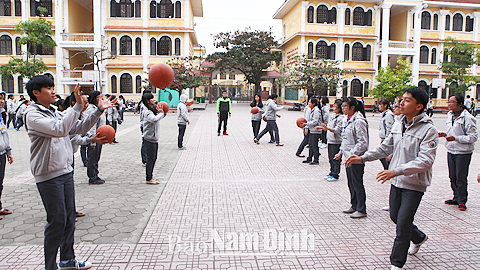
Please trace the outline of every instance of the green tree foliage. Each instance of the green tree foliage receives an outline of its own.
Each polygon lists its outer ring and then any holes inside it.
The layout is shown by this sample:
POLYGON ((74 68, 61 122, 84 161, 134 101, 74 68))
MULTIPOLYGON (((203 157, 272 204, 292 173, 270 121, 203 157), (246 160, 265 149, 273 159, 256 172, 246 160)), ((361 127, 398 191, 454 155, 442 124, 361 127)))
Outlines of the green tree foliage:
POLYGON ((264 70, 281 61, 281 53, 277 48, 279 45, 270 31, 263 31, 259 30, 251 31, 249 27, 243 31, 238 30, 231 32, 220 33, 214 36, 214 44, 216 48, 220 48, 225 50, 225 52, 217 52, 208 56, 206 60, 216 64, 215 68, 221 72, 225 72, 233 70, 238 70, 244 74, 247 82, 251 84, 255 84, 255 92, 259 93, 264 70))
POLYGON ((340 61, 320 59, 321 58, 313 59, 309 59, 304 56, 294 56, 294 64, 288 69, 284 71, 284 75, 282 79, 282 83, 298 85, 300 88, 305 89, 309 92, 313 92, 317 96, 327 96, 330 91, 337 91, 340 79, 346 75, 354 73, 353 71, 343 70, 339 66, 340 61))
MULTIPOLYGON (((7 64, 0 67, 0 74, 3 80, 14 74, 19 74, 25 78, 29 78, 39 74, 47 70, 48 69, 42 59, 36 57, 37 46, 40 45, 44 48, 53 48, 57 45, 52 38, 53 32, 52 27, 52 23, 48 21, 45 18, 41 17, 36 19, 21 22, 14 27, 14 30, 23 34, 23 35, 18 44, 31 46, 32 50, 35 53, 26 52, 24 56, 20 58, 12 57, 7 64)), ((42 15, 46 12, 46 8, 38 7, 42 15)))
POLYGON ((411 79, 412 73, 407 60, 403 60, 400 55, 397 60, 397 65, 393 68, 391 68, 389 63, 387 67, 379 69, 378 75, 376 79, 378 83, 374 88, 369 91, 369 94, 376 98, 384 97, 392 102, 403 93, 403 90, 414 85, 411 83, 411 79))
POLYGON ((446 79, 450 89, 455 93, 463 93, 468 90, 468 88, 480 82, 480 77, 468 75, 473 64, 478 64, 480 55, 478 52, 478 46, 471 43, 463 42, 458 41, 449 37, 446 40, 443 53, 448 55, 451 60, 442 62, 439 69, 445 73, 448 77, 446 79))

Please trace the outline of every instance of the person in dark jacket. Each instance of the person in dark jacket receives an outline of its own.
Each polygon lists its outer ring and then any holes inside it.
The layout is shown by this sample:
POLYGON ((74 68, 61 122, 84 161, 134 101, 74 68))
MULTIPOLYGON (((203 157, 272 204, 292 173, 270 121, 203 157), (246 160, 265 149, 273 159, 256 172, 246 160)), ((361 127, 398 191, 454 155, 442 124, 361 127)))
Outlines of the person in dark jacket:
POLYGON ((231 117, 231 100, 227 97, 227 93, 226 91, 222 91, 222 97, 217 100, 217 108, 218 126, 217 135, 220 136, 222 123, 223 123, 223 135, 228 135, 227 130, 227 122, 229 117, 231 117))

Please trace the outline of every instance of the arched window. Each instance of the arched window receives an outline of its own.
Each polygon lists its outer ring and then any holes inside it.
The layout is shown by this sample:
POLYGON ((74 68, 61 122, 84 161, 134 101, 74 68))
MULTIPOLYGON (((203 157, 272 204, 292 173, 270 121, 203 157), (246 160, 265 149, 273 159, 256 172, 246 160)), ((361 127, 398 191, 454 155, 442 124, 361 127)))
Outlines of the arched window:
POLYGON ((150 3, 150 18, 156 18, 157 2, 154 0, 152 0, 150 3))
POLYGON ((333 7, 328 11, 328 18, 327 23, 335 24, 336 22, 336 18, 337 14, 336 9, 337 8, 333 7))
POLYGON ((111 0, 110 3, 110 17, 118 17, 119 15, 117 11, 119 10, 117 1, 115 0, 111 0))
POLYGON ((369 45, 367 45, 364 50, 364 59, 362 60, 367 61, 371 61, 371 46, 369 45))
POLYGON ((361 43, 357 42, 353 44, 352 49, 352 60, 355 61, 363 61, 364 59, 364 49, 361 43))
POLYGON ((428 93, 428 88, 427 83, 423 80, 422 80, 418 82, 418 87, 422 89, 426 92, 428 93))
POLYGON ((137 75, 136 78, 136 92, 137 94, 141 94, 142 92, 142 79, 140 75, 137 75))
POLYGON ((30 0, 30 16, 34 17, 35 16, 40 16, 40 12, 38 9, 38 7, 42 7, 46 9, 47 9, 47 11, 44 15, 44 16, 51 17, 52 15, 52 0, 30 0))
POLYGON ((322 23, 327 22, 328 18, 328 10, 327 6, 323 5, 320 5, 317 9, 317 23, 322 23))
POLYGON ((173 18, 174 6, 170 0, 161 0, 161 1, 157 6, 157 17, 160 18, 173 18))
POLYGON ((14 1, 15 5, 15 16, 22 16, 22 4, 21 0, 16 0, 14 1))
POLYGON ((332 43, 329 47, 327 58, 333 60, 335 60, 336 54, 336 44, 332 43))
POLYGON ((342 95, 343 97, 347 97, 348 95, 348 81, 346 80, 344 80, 342 86, 342 95))
POLYGON ((120 55, 132 55, 132 39, 128 36, 124 36, 120 38, 120 55))
POLYGON ((23 78, 22 76, 18 76, 17 78, 17 82, 18 92, 19 94, 23 94, 24 91, 23 90, 24 87, 23 82, 23 78))
POLYGON ((446 15, 445 20, 445 30, 449 31, 450 29, 450 15, 446 15))
POLYGON ((443 62, 448 62, 449 58, 448 53, 447 55, 447 50, 444 50, 443 53, 443 62))
POLYGON ((420 63, 424 64, 428 64, 428 58, 429 50, 427 46, 421 46, 420 49, 420 63))
POLYGON ((175 41, 175 55, 180 55, 181 53, 181 40, 178 38, 176 38, 175 41))
POLYGON ((172 55, 172 43, 171 38, 167 36, 162 36, 164 37, 161 37, 157 44, 157 54, 160 55, 172 55))
POLYGON ((350 25, 351 19, 351 11, 348 7, 345 11, 345 25, 350 25))
POLYGON ((140 18, 141 17, 142 5, 141 0, 136 0, 135 3, 135 16, 136 18, 140 18))
POLYGON ((111 40, 111 54, 113 55, 117 55, 117 39, 114 37, 112 37, 111 40))
POLYGON ((150 55, 156 55, 157 53, 156 54, 157 43, 155 38, 151 38, 150 41, 150 55))
POLYGON ((137 37, 135 41, 135 55, 141 55, 142 53, 142 47, 141 47, 142 45, 141 38, 137 37))
POLYGON ((350 59, 350 48, 349 44, 345 44, 344 49, 344 61, 346 61, 350 59))
POLYGON ((431 57, 431 64, 436 64, 436 60, 437 54, 436 48, 432 48, 431 57))
POLYGON ((433 30, 438 30, 438 14, 434 14, 433 21, 433 30))
POLYGON ((15 40, 16 55, 21 55, 22 53, 22 49, 20 43, 20 37, 16 37, 15 40))
POLYGON ((318 58, 327 59, 327 43, 324 41, 318 41, 316 45, 316 57, 318 58))
POLYGON ((364 24, 365 18, 364 11, 362 7, 356 7, 353 12, 353 25, 366 25, 364 24))
POLYGON ((111 78, 111 93, 117 93, 117 78, 114 74, 111 78))
POLYGON ((130 74, 126 73, 124 73, 120 78, 120 93, 133 93, 132 82, 132 77, 130 74))
POLYGON ((310 42, 308 43, 308 47, 307 52, 308 50, 307 57, 309 59, 313 59, 313 42, 310 42))
POLYGON ((363 86, 359 79, 353 79, 351 83, 351 95, 355 97, 362 97, 363 95, 363 86))
POLYGON ((176 1, 175 6, 175 18, 181 18, 181 3, 180 1, 176 1))
POLYGON ((368 26, 372 26, 372 10, 367 10, 364 14, 364 25, 368 26))
POLYGON ((465 27, 465 31, 468 32, 469 32, 473 31, 474 22, 474 18, 469 17, 471 16, 466 16, 465 27))
POLYGON ((458 13, 453 16, 453 31, 462 31, 463 27, 463 16, 460 14, 458 13))
POLYGON ((14 79, 12 75, 9 75, 7 79, 2 81, 2 90, 6 93, 14 93, 14 79))
POLYGON ((118 4, 120 13, 117 13, 118 18, 119 17, 134 17, 134 4, 130 1, 132 0, 120 0, 120 3, 118 4))
POLYGON ((368 97, 369 87, 369 82, 367 81, 365 81, 364 86, 364 97, 368 97))
POLYGON ((429 12, 427 11, 423 11, 421 15, 421 29, 423 29, 430 30, 431 26, 431 16, 429 12))
POLYGON ((0 16, 11 16, 11 0, 0 0, 0 16))
POLYGON ((314 21, 314 7, 310 6, 307 10, 307 22, 309 23, 313 23, 314 21))
POLYGON ((10 36, 6 35, 2 35, 1 37, 0 35, 0 55, 11 55, 12 53, 12 40, 10 36))

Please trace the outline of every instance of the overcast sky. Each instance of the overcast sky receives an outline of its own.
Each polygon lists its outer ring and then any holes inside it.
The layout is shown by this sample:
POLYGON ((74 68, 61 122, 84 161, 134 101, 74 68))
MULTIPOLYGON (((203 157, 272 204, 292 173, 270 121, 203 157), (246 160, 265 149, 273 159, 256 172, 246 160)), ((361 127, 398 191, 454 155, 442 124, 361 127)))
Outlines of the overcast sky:
POLYGON ((243 0, 239 1, 229 0, 202 0, 203 4, 203 17, 195 17, 195 29, 197 34, 198 42, 207 49, 207 54, 213 53, 218 50, 213 46, 213 40, 212 36, 218 33, 231 31, 239 29, 243 31, 246 27, 250 27, 254 30, 269 30, 271 26, 273 33, 278 41, 281 37, 281 20, 272 20, 273 16, 278 9, 283 4, 284 0, 243 0))

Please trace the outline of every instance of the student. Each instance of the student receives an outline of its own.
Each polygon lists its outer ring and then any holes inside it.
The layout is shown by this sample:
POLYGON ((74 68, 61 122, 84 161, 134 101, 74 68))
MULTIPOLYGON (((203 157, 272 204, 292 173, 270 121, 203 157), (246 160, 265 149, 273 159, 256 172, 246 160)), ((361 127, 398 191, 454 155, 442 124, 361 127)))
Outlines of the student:
MULTIPOLYGON (((93 185, 100 185, 105 183, 105 181, 99 177, 99 173, 98 164, 100 159, 103 146, 103 143, 93 142, 87 146, 87 170, 88 184, 93 185)), ((82 119, 85 119, 96 113, 98 104, 103 101, 103 97, 100 91, 91 91, 89 94, 88 101, 89 105, 82 115, 82 119)), ((92 138, 96 135, 97 128, 106 124, 106 119, 105 112, 98 117, 98 120, 84 136, 92 138)))
POLYGON ((476 104, 474 98, 471 98, 472 104, 470 112, 472 115, 473 116, 475 117, 476 115, 476 104))
MULTIPOLYGON (((321 117, 320 122, 326 124, 329 122, 330 106, 328 97, 324 96, 321 99, 321 104, 319 107, 321 110, 321 117)), ((322 143, 320 144, 319 148, 327 148, 327 130, 321 130, 321 134, 320 139, 322 143)))
POLYGON ((413 223, 414 217, 426 188, 431 184, 432 176, 432 166, 435 159, 438 140, 438 132, 432 120, 424 113, 429 97, 425 91, 417 87, 411 87, 406 89, 400 104, 402 116, 398 116, 390 134, 377 149, 369 151, 361 156, 353 155, 346 160, 346 166, 352 166, 358 163, 376 160, 392 154, 392 159, 389 170, 380 171, 375 179, 382 183, 390 179, 391 186, 390 193, 390 217, 396 225, 396 234, 390 259, 392 265, 391 269, 402 269, 407 259, 407 254, 412 255, 417 253, 424 242, 428 239, 427 235, 418 229, 413 223), (411 241, 413 245, 408 249, 411 241))
MULTIPOLYGON (((144 123, 143 113, 142 113, 144 109, 147 109, 141 100, 138 104, 137 108, 138 108, 140 119, 140 129, 143 136, 143 129, 144 123)), ((147 158, 145 144, 144 138, 142 137, 141 154, 142 164, 145 168, 147 163, 147 158)), ((147 89, 148 90, 144 90, 143 95, 147 94, 148 93, 152 94, 152 91, 147 89)))
MULTIPOLYGON (((382 112, 380 121, 379 126, 379 136, 381 140, 382 143, 384 139, 390 135, 391 129, 395 120, 395 116, 391 110, 390 109, 390 102, 385 98, 381 98, 379 104, 379 110, 382 112)), ((387 170, 389 165, 389 162, 384 158, 380 159, 380 160, 385 170, 387 170)))
MULTIPOLYGON (((304 137, 302 141, 297 150, 296 155, 298 157, 305 157, 305 155, 302 155, 302 153, 304 149, 308 144, 310 139, 310 134, 309 129, 308 127, 304 125, 303 130, 304 137)), ((305 119, 309 119, 310 118, 310 114, 312 110, 308 105, 312 97, 312 95, 310 95, 308 96, 307 105, 304 109, 304 117, 305 119)))
POLYGON ((161 182, 157 179, 153 178, 153 171, 157 157, 158 151, 158 142, 160 135, 160 125, 159 121, 164 118, 163 106, 159 102, 155 107, 155 101, 153 95, 149 93, 142 95, 142 103, 146 108, 142 111, 144 120, 143 131, 143 137, 145 141, 145 147, 147 156, 146 175, 146 184, 158 185, 161 182))
MULTIPOLYGON (((343 154, 347 158, 351 155, 362 155, 368 150, 369 142, 368 123, 366 119, 363 103, 352 97, 345 97, 342 101, 342 109, 345 116, 342 125, 342 131, 341 135, 343 139, 341 144, 340 151, 333 157, 339 161, 343 154)), ((351 197, 351 207, 342 211, 350 215, 351 218, 363 218, 367 216, 366 207, 366 198, 365 189, 363 184, 364 166, 363 162, 362 164, 354 164, 346 168, 346 173, 348 181, 348 185, 351 197)))
POLYGON ((227 93, 224 89, 224 91, 222 91, 222 97, 220 97, 217 101, 217 110, 218 124, 217 135, 220 136, 221 129, 222 123, 223 121, 223 135, 227 136, 228 135, 227 130, 227 126, 228 118, 231 117, 231 102, 230 98, 227 97, 227 93))
POLYGON ((23 122, 25 112, 30 103, 28 100, 24 100, 20 105, 17 110, 16 115, 16 125, 17 123, 15 130, 18 131, 24 124, 24 120, 23 122))
MULTIPOLYGON (((115 132, 117 132, 117 127, 119 119, 120 121, 119 110, 119 104, 115 104, 117 105, 113 107, 108 109, 107 110, 106 115, 107 113, 107 123, 114 128, 115 132)), ((115 99, 116 98, 115 95, 114 95, 107 97, 111 100, 115 99)), ((117 139, 115 137, 114 140, 109 144, 114 144, 119 143, 115 140, 117 139)))
POLYGON ((445 145, 447 152, 449 175, 451 186, 453 193, 453 199, 445 201, 445 204, 454 205, 458 205, 459 210, 464 211, 467 209, 466 205, 468 192, 467 191, 467 180, 472 154, 475 148, 475 143, 478 137, 476 125, 476 120, 468 111, 464 105, 464 97, 459 94, 450 97, 447 103, 449 111, 447 115, 447 119, 446 123, 447 127, 447 132, 439 132, 439 137, 445 137, 446 140, 445 145))
POLYGON ((433 101, 431 100, 429 100, 428 104, 427 102, 427 107, 426 114, 430 117, 434 116, 433 115, 433 101))
POLYGON ((251 113, 251 118, 253 133, 255 139, 260 130, 261 122, 263 113, 265 112, 263 108, 263 104, 261 98, 259 94, 255 94, 253 99, 250 105, 251 108, 256 107, 258 108, 259 112, 256 114, 251 113))
POLYGON ((339 177, 341 165, 341 159, 334 159, 335 155, 339 152, 341 146, 342 140, 341 134, 342 130, 342 125, 344 118, 342 111, 342 99, 336 99, 333 105, 333 115, 329 119, 328 125, 322 123, 320 127, 315 127, 329 131, 327 134, 328 150, 328 154, 330 166, 330 173, 324 178, 328 181, 338 181, 339 177))
POLYGON ((119 119, 118 123, 121 124, 124 120, 124 116, 125 106, 126 108, 125 100, 123 96, 124 95, 120 95, 118 101, 118 107, 119 119))
POLYGON ((8 95, 7 106, 8 120, 6 125, 8 130, 11 122, 12 123, 14 128, 16 127, 16 112, 15 114, 16 106, 16 100, 15 102, 14 97, 13 93, 8 95))
MULTIPOLYGON (((0 121, 0 220, 2 219, 1 215, 9 215, 13 212, 7 209, 2 206, 1 197, 3 189, 3 182, 5 174, 6 163, 13 164, 13 158, 11 154, 12 149, 9 142, 9 137, 7 132, 7 128, 3 121, 0 121)), ((0 107, 3 107, 5 100, 5 95, 1 94, 0 97, 0 107)))
POLYGON ((472 102, 469 95, 468 94, 465 100, 464 98, 464 105, 468 111, 470 111, 472 106, 472 102))
POLYGON ((58 112, 52 105, 55 101, 53 80, 43 75, 38 75, 31 78, 26 85, 27 92, 34 103, 27 110, 25 114, 25 125, 31 141, 30 153, 31 151, 30 167, 47 214, 47 224, 45 228, 44 250, 45 270, 52 270, 57 269, 56 258, 59 247, 60 249, 59 269, 73 269, 77 267, 84 269, 90 268, 92 264, 86 261, 77 261, 73 249, 75 225, 75 198, 72 162, 73 162, 73 153, 69 135, 74 134, 84 134, 94 125, 102 111, 113 105, 109 102, 100 102, 95 114, 88 118, 82 120, 78 120, 85 101, 81 98, 80 85, 76 86, 75 93, 77 104, 63 113, 58 112))
POLYGON ((183 145, 183 139, 185 132, 187 123, 188 125, 190 124, 188 116, 188 109, 186 105, 187 98, 187 94, 182 94, 180 97, 180 102, 178 106, 177 107, 177 124, 179 128, 178 143, 177 145, 180 150, 185 150, 185 148, 183 145))
POLYGON ((282 116, 278 115, 277 116, 277 111, 281 110, 285 107, 278 107, 276 103, 278 96, 277 94, 273 94, 268 97, 266 104, 265 115, 266 116, 264 116, 267 122, 267 126, 260 132, 254 140, 255 143, 259 144, 259 140, 267 133, 265 132, 273 131, 276 144, 276 146, 284 146, 282 145, 284 144, 280 143, 278 126, 277 126, 276 122, 276 118, 282 116))
POLYGON ((318 143, 321 135, 322 130, 317 130, 315 127, 321 124, 320 116, 321 117, 320 113, 319 102, 316 98, 311 98, 309 102, 308 101, 308 106, 311 111, 308 115, 307 122, 305 123, 305 127, 304 132, 305 134, 309 133, 309 155, 306 160, 303 161, 303 163, 308 163, 311 165, 319 165, 319 156, 320 156, 318 143))

